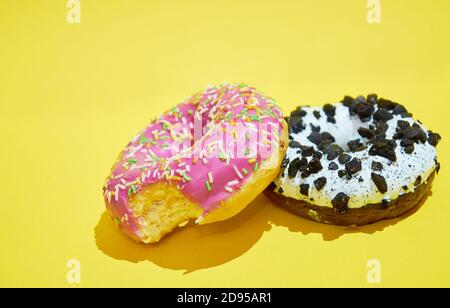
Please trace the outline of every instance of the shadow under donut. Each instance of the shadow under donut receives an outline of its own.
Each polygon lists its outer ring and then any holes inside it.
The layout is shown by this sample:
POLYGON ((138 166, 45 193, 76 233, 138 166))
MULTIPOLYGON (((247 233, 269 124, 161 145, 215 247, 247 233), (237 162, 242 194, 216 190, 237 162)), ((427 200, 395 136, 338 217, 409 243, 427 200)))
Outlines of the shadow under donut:
POLYGON ((221 222, 200 226, 192 224, 176 230, 162 239, 159 243, 146 245, 136 243, 116 228, 110 219, 108 213, 103 213, 95 229, 96 246, 105 254, 117 260, 124 260, 135 263, 143 261, 149 261, 163 268, 175 270, 184 270, 186 274, 198 270, 222 265, 245 254, 261 237, 264 232, 269 230, 274 226, 286 227, 289 231, 307 235, 313 233, 321 234, 324 241, 333 241, 345 234, 354 233, 363 233, 370 234, 383 230, 387 227, 395 224, 416 212, 431 193, 426 195, 417 207, 400 217, 375 223, 370 225, 354 228, 322 224, 292 214, 272 204, 267 197, 261 195, 239 214, 228 220, 221 222))

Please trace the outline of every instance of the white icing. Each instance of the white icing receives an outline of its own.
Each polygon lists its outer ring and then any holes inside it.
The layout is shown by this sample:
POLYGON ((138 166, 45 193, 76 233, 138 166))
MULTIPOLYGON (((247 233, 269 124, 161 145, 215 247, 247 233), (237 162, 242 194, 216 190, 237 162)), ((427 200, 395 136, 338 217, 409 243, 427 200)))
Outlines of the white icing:
MULTIPOLYGON (((435 169, 436 148, 427 142, 414 144, 414 152, 410 154, 405 153, 403 148, 400 144, 400 140, 396 140, 397 144, 395 151, 397 158, 395 163, 383 157, 369 155, 370 144, 366 150, 349 154, 353 157, 360 158, 363 168, 349 180, 338 177, 338 171, 344 169, 344 165, 340 164, 337 159, 331 160, 339 166, 338 170, 328 170, 328 166, 330 162, 324 153, 320 161, 323 168, 320 172, 311 175, 304 179, 299 172, 295 178, 290 179, 286 170, 274 183, 283 190, 282 195, 299 200, 303 200, 319 206, 332 207, 331 200, 341 191, 350 197, 348 208, 358 208, 368 204, 381 203, 383 199, 393 200, 406 193, 414 191, 416 178, 421 175, 422 183, 426 182, 429 176, 435 169), (388 188, 387 192, 383 194, 379 192, 371 178, 372 171, 381 175, 385 178, 388 188), (327 181, 325 186, 319 191, 315 188, 313 181, 320 177, 326 177, 327 181), (383 166, 383 171, 373 171, 371 167, 373 161, 381 162, 383 166), (309 184, 309 196, 300 193, 300 184, 309 184), (365 180, 362 182, 357 181, 361 176, 365 180), (407 190, 402 189, 404 185, 408 186, 407 190)), ((369 140, 360 136, 357 129, 361 127, 368 128, 373 121, 362 123, 357 115, 350 116, 348 108, 339 103, 336 106, 336 124, 328 122, 327 117, 321 107, 301 107, 308 114, 302 118, 307 128, 297 134, 290 133, 294 140, 306 146, 313 146, 316 151, 318 147, 306 138, 312 133, 310 123, 321 128, 320 132, 328 132, 336 139, 335 143, 345 150, 348 150, 347 142, 359 138, 364 143, 369 140), (319 111, 322 116, 318 119, 314 118, 313 111, 319 111)), ((386 133, 386 139, 392 139, 396 129, 398 120, 404 120, 411 124, 416 123, 427 133, 427 128, 410 118, 403 118, 399 115, 393 115, 394 118, 386 122, 389 127, 386 133)), ((287 156, 290 162, 301 155, 296 152, 300 149, 288 147, 287 156)), ((308 163, 313 157, 307 157, 308 163)))

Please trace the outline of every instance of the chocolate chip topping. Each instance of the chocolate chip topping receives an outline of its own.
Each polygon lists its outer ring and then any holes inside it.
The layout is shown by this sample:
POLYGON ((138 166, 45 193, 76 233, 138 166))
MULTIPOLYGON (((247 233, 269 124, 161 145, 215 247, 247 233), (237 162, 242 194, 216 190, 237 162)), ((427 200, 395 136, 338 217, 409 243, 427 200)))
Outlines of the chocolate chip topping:
POLYGON ((356 152, 361 151, 367 148, 366 147, 363 143, 361 143, 360 139, 354 139, 356 140, 352 140, 347 143, 348 146, 350 151, 352 152, 356 152))
POLYGON ((323 110, 326 115, 330 117, 334 117, 335 116, 335 112, 336 110, 335 106, 334 106, 330 104, 326 104, 323 106, 323 110))
POLYGON ((321 140, 321 133, 313 132, 312 132, 307 138, 313 143, 317 145, 320 144, 321 140))
POLYGON ((319 133, 317 132, 312 132, 307 138, 313 143, 318 146, 319 149, 323 149, 327 146, 333 143, 334 143, 335 139, 334 138, 330 133, 326 132, 319 133))
POLYGON ((313 147, 305 146, 300 147, 302 148, 302 156, 307 157, 313 156, 312 155, 314 150, 313 147))
POLYGON ((373 114, 374 110, 375 110, 373 105, 365 100, 360 100, 362 101, 357 102, 354 109, 356 113, 362 121, 366 121, 369 119, 370 121, 370 116, 373 114))
POLYGON ((389 208, 392 204, 392 201, 385 199, 383 199, 382 202, 382 207, 385 209, 389 208))
POLYGON ((387 191, 387 184, 384 177, 380 175, 375 173, 371 173, 371 178, 372 180, 375 184, 379 191, 379 192, 384 193, 388 192, 387 191))
POLYGON ((289 143, 289 147, 294 148, 300 148, 301 146, 301 144, 299 142, 295 141, 290 141, 289 143))
POLYGON ((389 127, 385 122, 377 122, 376 125, 375 130, 375 134, 378 140, 384 139, 387 136, 385 135, 389 127))
POLYGON ((307 114, 307 112, 306 111, 301 108, 303 107, 298 107, 295 111, 291 112, 290 116, 293 117, 301 117, 299 118, 306 116, 307 114))
POLYGON ((412 113, 402 113, 401 116, 403 118, 409 118, 407 117, 411 118, 413 116, 412 113))
POLYGON ((293 178, 296 177, 296 176, 299 171, 306 170, 307 164, 307 159, 305 158, 299 159, 301 158, 296 158, 289 164, 288 173, 289 178, 293 178))
POLYGON ((328 166, 328 170, 330 170, 334 171, 339 169, 339 167, 336 163, 332 162, 330 162, 328 166))
POLYGON ((438 161, 436 157, 435 156, 434 160, 436 168, 435 169, 437 174, 439 174, 439 173, 441 166, 440 168, 440 163, 438 161))
POLYGON ((301 178, 305 179, 305 178, 309 177, 311 173, 307 170, 303 171, 301 174, 301 178))
POLYGON ((313 110, 313 114, 316 119, 320 119, 321 115, 319 111, 315 110, 314 112, 313 110))
POLYGON ((311 123, 310 122, 311 131, 314 132, 320 132, 321 129, 320 126, 315 126, 311 123))
POLYGON ((321 159, 323 155, 322 153, 318 151, 314 151, 312 155, 314 159, 320 160, 321 159))
POLYGON ((344 106, 349 107, 353 104, 354 100, 354 98, 350 96, 345 96, 341 102, 342 102, 344 106))
POLYGON ((321 177, 317 178, 314 182, 314 184, 317 190, 319 191, 325 186, 327 181, 326 177, 321 177))
POLYGON ((296 134, 304 130, 306 127, 303 123, 302 118, 300 117, 290 117, 289 120, 289 124, 291 131, 295 134, 296 134))
POLYGON ((300 193, 303 195, 308 196, 309 194, 309 184, 301 184, 300 187, 300 193))
POLYGON ((372 161, 371 169, 375 171, 382 171, 383 169, 383 167, 382 163, 374 161, 372 161))
POLYGON ((374 156, 379 156, 384 157, 390 160, 391 161, 396 161, 396 157, 395 148, 396 146, 395 141, 391 140, 378 140, 374 142, 369 150, 369 155, 374 156))
POLYGON ((402 120, 398 120, 397 125, 397 132, 402 131, 404 131, 406 129, 410 127, 410 126, 409 122, 402 120))
POLYGON ((314 159, 310 161, 308 165, 308 170, 310 174, 314 174, 317 173, 323 169, 322 165, 321 164, 320 160, 314 159))
POLYGON ((327 132, 323 132, 322 134, 321 132, 321 144, 328 145, 334 142, 335 140, 335 139, 331 134, 327 132))
POLYGON ((350 197, 344 193, 342 192, 340 192, 333 198, 331 202, 334 209, 338 212, 342 214, 348 211, 348 203, 350 199, 350 197))
POLYGON ((281 167, 283 169, 285 169, 289 163, 289 158, 287 156, 283 159, 281 167))
POLYGON ((421 184, 422 178, 421 176, 418 176, 415 181, 414 185, 417 186, 421 184))
POLYGON ((361 128, 358 129, 358 133, 359 133, 361 137, 369 139, 373 138, 375 136, 375 132, 369 129, 361 127, 361 128))
POLYGON ((421 143, 425 143, 427 140, 427 136, 425 132, 420 128, 415 127, 413 126, 414 127, 409 127, 404 130, 403 134, 403 138, 406 139, 410 139, 416 142, 417 144, 420 140, 421 143))
POLYGON ((277 187, 275 183, 273 182, 271 182, 268 187, 267 189, 272 191, 276 191, 275 190, 277 187))
POLYGON ((441 136, 439 134, 430 132, 427 139, 428 143, 435 147, 436 147, 439 142, 440 142, 441 138, 441 136))
POLYGON ((402 147, 406 147, 414 145, 414 141, 410 139, 402 139, 400 143, 400 144, 402 147))
POLYGON ((409 145, 411 146, 408 146, 404 148, 404 152, 407 154, 411 154, 413 153, 415 148, 414 149, 414 145, 409 145))
POLYGON ((378 106, 381 108, 387 109, 390 110, 394 109, 397 104, 389 100, 382 98, 380 98, 377 102, 378 106))
POLYGON ((392 111, 394 115, 395 114, 410 115, 407 111, 405 107, 403 106, 404 105, 396 104, 392 111))
POLYGON ((340 153, 338 160, 340 164, 344 164, 348 162, 349 160, 350 162, 351 156, 349 154, 343 153, 341 155, 340 153))
POLYGON ((370 94, 368 95, 367 96, 367 101, 371 103, 372 104, 376 104, 378 99, 378 98, 377 94, 370 94))
POLYGON ((343 151, 338 145, 334 144, 330 146, 327 151, 327 159, 329 160, 333 160, 337 158, 343 151))
POLYGON ((347 172, 351 175, 355 174, 360 171, 361 171, 362 167, 362 164, 360 159, 358 158, 354 158, 347 163, 346 163, 345 167, 347 172))
POLYGON ((378 109, 374 114, 373 116, 374 120, 379 121, 383 121, 385 122, 392 119, 393 117, 392 113, 384 109, 378 109))
POLYGON ((299 171, 302 172, 307 170, 308 162, 308 161, 304 156, 302 159, 301 157, 299 171))

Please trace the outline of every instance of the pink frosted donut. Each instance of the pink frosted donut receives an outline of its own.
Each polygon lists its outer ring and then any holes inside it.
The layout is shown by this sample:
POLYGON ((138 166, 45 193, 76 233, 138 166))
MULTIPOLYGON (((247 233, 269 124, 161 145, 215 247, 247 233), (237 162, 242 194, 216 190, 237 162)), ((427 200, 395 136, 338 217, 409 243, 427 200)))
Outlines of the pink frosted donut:
POLYGON ((192 219, 201 224, 224 220, 238 213, 269 185, 277 175, 287 147, 287 127, 281 112, 272 99, 263 95, 254 88, 244 84, 219 86, 208 88, 205 92, 194 95, 174 108, 160 116, 134 138, 120 155, 110 174, 103 189, 107 209, 118 226, 134 239, 146 243, 156 242, 176 227, 184 225, 192 219))

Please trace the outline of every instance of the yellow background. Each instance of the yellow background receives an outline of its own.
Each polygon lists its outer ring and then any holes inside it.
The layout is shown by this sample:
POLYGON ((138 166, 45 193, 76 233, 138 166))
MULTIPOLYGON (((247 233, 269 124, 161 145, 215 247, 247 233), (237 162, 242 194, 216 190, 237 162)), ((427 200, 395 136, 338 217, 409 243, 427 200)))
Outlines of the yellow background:
POLYGON ((0 0, 0 130, 1 134, 0 221, 0 286, 145 286, 188 287, 378 286, 450 286, 449 160, 450 84, 450 0, 382 0, 382 24, 367 23, 367 0, 319 0, 273 1, 261 0, 155 1, 81 0, 81 24, 71 25, 66 22, 66 1, 0 0), (154 117, 194 92, 222 81, 251 83, 275 98, 286 113, 301 103, 316 105, 336 101, 346 94, 357 95, 373 92, 402 103, 431 129, 440 133, 444 139, 438 147, 442 169, 434 184, 433 194, 419 211, 408 218, 385 222, 355 230, 317 224, 291 215, 272 205, 262 196, 240 215, 227 222, 201 227, 189 227, 168 237, 158 245, 146 247, 133 243, 115 229, 105 216, 101 188, 115 157, 129 140, 154 117), (366 281, 367 261, 374 258, 382 263, 382 284, 373 286, 366 281), (81 285, 71 285, 66 282, 67 260, 75 258, 81 262, 81 285))

